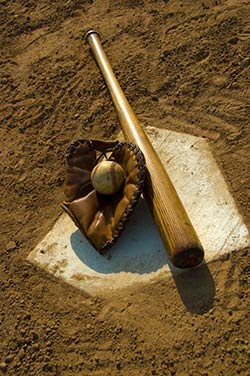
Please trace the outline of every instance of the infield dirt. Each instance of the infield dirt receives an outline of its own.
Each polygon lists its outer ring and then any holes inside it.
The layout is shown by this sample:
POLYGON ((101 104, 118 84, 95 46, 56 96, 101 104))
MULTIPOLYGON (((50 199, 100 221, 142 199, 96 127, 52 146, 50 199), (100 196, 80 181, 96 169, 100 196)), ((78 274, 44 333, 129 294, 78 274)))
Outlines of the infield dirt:
POLYGON ((250 225, 250 176, 249 172, 250 116, 250 67, 250 5, 248 0, 196 0, 192 1, 162 0, 88 0, 51 1, 17 0, 9 1, 1 0, 1 96, 1 178, 0 187, 1 201, 0 326, 0 374, 32 376, 49 375, 129 375, 133 376, 166 375, 189 376, 249 375, 249 286, 250 280, 249 249, 232 253, 200 269, 198 273, 187 272, 179 281, 172 278, 118 292, 106 298, 92 297, 67 285, 36 268, 26 261, 28 254, 50 229, 61 213, 62 189, 64 177, 64 154, 69 143, 78 138, 115 138, 119 131, 119 125, 110 97, 89 49, 83 39, 83 34, 92 27, 100 32, 106 52, 121 85, 142 124, 196 135, 207 139, 246 224, 250 225))

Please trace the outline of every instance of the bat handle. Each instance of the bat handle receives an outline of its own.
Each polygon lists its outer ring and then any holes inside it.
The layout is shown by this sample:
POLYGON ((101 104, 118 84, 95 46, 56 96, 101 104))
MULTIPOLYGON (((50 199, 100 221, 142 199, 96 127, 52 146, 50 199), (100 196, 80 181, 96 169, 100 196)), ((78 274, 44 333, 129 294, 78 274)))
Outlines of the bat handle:
POLYGON ((147 169, 147 174, 144 191, 144 195, 160 232, 162 239, 171 260, 176 267, 185 268, 196 266, 204 259, 204 251, 196 233, 176 191, 160 159, 148 137, 144 131, 123 92, 116 78, 102 46, 98 33, 93 30, 89 30, 85 37, 90 46, 99 67, 109 90, 124 134, 125 139, 129 140, 138 145, 145 156, 147 169))

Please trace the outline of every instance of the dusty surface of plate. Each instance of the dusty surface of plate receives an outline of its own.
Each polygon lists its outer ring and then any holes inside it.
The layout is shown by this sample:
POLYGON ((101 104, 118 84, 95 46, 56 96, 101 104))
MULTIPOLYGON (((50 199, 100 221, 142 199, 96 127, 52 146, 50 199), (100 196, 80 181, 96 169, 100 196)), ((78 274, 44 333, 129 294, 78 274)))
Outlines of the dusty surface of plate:
MULTIPOLYGON (((155 225, 145 202, 142 198, 117 244, 104 256, 99 255, 65 214, 61 216, 47 235, 29 255, 29 260, 76 287, 83 289, 89 293, 101 295, 108 291, 126 287, 136 283, 148 283, 153 280, 165 277, 171 273, 175 275, 182 272, 171 265, 155 225)), ((205 250, 205 262, 209 262, 225 253, 244 248, 250 244, 249 233, 237 209, 220 170, 213 157, 206 140, 189 135, 151 127, 147 127, 147 132, 165 167, 186 209, 205 250)))

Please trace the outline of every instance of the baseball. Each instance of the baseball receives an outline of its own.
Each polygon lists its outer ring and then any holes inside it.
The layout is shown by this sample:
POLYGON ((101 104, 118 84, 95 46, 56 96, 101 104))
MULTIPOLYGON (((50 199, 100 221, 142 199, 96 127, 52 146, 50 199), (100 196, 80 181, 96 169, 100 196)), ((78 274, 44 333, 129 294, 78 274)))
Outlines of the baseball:
POLYGON ((125 179, 125 173, 122 167, 118 163, 111 161, 105 160, 107 161, 103 161, 96 165, 91 174, 91 178, 92 184, 95 190, 100 193, 104 195, 111 195, 119 191, 122 186, 125 179))

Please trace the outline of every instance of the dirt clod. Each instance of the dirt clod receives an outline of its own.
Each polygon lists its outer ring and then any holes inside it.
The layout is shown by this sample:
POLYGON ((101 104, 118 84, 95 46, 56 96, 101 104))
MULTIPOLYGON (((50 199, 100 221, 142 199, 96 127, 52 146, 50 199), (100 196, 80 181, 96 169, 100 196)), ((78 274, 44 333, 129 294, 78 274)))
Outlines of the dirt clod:
POLYGON ((1 362, 0 365, 0 370, 4 372, 7 370, 7 366, 6 362, 1 362))
POLYGON ((5 363, 9 364, 10 363, 12 362, 15 357, 15 355, 13 354, 11 354, 5 357, 5 363))
POLYGON ((16 247, 17 246, 15 241, 9 241, 6 246, 6 251, 11 251, 15 249, 16 247))

